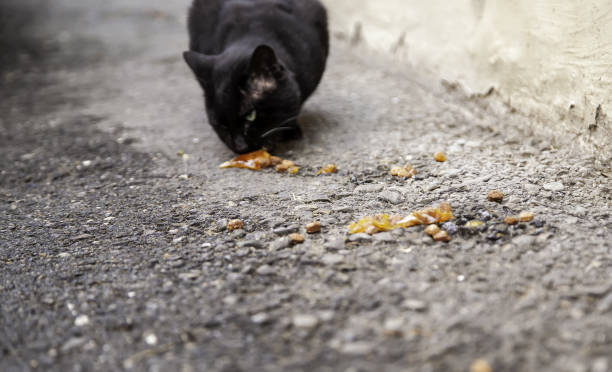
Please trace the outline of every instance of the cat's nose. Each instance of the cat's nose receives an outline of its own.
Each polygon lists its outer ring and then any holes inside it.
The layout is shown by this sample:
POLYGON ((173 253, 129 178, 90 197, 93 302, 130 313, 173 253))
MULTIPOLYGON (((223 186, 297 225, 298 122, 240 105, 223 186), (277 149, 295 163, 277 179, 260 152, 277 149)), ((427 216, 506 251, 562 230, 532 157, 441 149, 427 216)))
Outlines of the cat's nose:
POLYGON ((234 148, 234 150, 239 153, 247 152, 250 148, 249 144, 248 144, 243 136, 237 136, 233 138, 234 148))

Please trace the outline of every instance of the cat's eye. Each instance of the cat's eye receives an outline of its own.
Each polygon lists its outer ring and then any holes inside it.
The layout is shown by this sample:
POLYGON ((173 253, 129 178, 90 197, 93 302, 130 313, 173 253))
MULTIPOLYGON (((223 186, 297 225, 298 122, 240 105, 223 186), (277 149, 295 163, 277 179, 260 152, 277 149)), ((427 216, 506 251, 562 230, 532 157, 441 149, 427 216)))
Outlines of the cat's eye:
POLYGON ((246 117, 246 121, 250 122, 254 122, 256 120, 257 116, 256 110, 252 110, 246 117))

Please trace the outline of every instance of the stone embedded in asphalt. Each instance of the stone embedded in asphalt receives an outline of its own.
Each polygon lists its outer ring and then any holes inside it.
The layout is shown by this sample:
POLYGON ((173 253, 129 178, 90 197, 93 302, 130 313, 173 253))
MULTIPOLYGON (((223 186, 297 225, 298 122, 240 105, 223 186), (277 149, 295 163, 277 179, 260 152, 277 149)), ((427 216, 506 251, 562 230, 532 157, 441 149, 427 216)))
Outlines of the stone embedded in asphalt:
POLYGON ((352 342, 343 345, 340 350, 341 353, 349 355, 358 356, 369 354, 373 350, 374 346, 372 344, 365 342, 352 342))
POLYGON ((284 249, 290 246, 291 244, 291 240, 287 235, 286 237, 282 237, 277 239, 270 244, 270 250, 279 250, 284 249))
POLYGON ((284 226, 273 229, 273 233, 277 234, 278 235, 287 235, 289 234, 298 232, 300 227, 299 226, 294 224, 295 225, 284 226))
POLYGON ((256 324, 264 324, 268 322, 269 322, 270 318, 268 314, 263 312, 255 314, 251 317, 251 321, 256 324))
POLYGON ((372 236, 372 237, 374 241, 383 242, 393 242, 397 240, 397 238, 390 232, 382 232, 372 236))
POLYGON ((82 347, 87 341, 87 338, 83 337, 74 337, 72 338, 71 338, 61 346, 60 350, 64 353, 66 353, 76 348, 82 347))
POLYGON ((362 185, 358 186, 354 189, 354 193, 356 194, 373 193, 380 192, 383 190, 384 186, 380 184, 365 184, 367 185, 362 185))
POLYGON ((318 318, 314 315, 308 314, 298 314, 293 317, 292 324, 297 328, 307 329, 311 329, 315 328, 318 324, 319 322, 318 318))
POLYGON ((543 185, 543 188, 548 191, 555 192, 563 191, 565 188, 565 186, 560 182, 550 182, 552 183, 547 183, 543 185))
POLYGON ((353 242, 364 241, 372 241, 372 239, 373 239, 371 235, 364 233, 359 233, 357 234, 353 234, 349 236, 349 241, 353 242))
POLYGON ((420 312, 424 311, 428 309, 428 304, 425 302, 420 300, 412 299, 407 299, 402 303, 402 307, 412 311, 416 311, 420 312))
POLYGON ((512 240, 512 244, 516 246, 518 248, 522 250, 528 249, 532 247, 534 244, 536 240, 536 238, 532 236, 527 235, 524 235, 516 237, 512 240))
POLYGON ((276 273, 276 269, 266 264, 261 266, 256 270, 256 273, 260 275, 265 276, 275 275, 276 273))
POLYGON ((86 315, 81 315, 77 316, 74 322, 75 326, 80 327, 86 326, 90 324, 90 321, 88 316, 86 315))
POLYGON ((202 272, 199 270, 191 270, 191 271, 184 273, 182 273, 178 274, 179 279, 183 280, 184 281, 190 281, 195 280, 201 277, 202 276, 202 272))
POLYGON ((392 190, 385 190, 378 195, 378 199, 384 201, 388 202, 395 205, 401 203, 405 200, 403 196, 400 192, 392 190))
POLYGON ((250 241, 245 241, 237 243, 237 246, 240 248, 245 248, 250 247, 258 249, 262 249, 264 248, 264 244, 262 242, 254 240, 248 240, 250 241))
POLYGON ((327 242, 324 245, 325 248, 332 251, 337 251, 341 250, 345 248, 345 238, 343 237, 334 237, 336 238, 332 238, 327 242))
POLYGON ((383 331, 386 336, 393 337, 400 337, 403 333, 403 329, 405 322, 404 318, 400 317, 394 318, 389 318, 385 320, 383 327, 383 331))
POLYGON ((337 254, 333 254, 329 253, 322 256, 321 260, 322 262, 327 265, 333 266, 341 263, 344 262, 344 256, 337 254))

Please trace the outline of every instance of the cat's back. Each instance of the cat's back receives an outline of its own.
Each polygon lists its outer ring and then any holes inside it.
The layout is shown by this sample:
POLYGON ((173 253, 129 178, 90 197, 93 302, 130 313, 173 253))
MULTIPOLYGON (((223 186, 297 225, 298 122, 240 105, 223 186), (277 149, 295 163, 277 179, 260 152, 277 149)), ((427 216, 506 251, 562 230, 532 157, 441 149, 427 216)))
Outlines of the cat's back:
POLYGON ((327 18, 325 9, 318 0, 194 0, 190 10, 188 22, 191 39, 191 49, 210 54, 218 53, 223 46, 218 44, 232 40, 232 34, 239 35, 250 32, 260 32, 267 28, 271 29, 284 30, 289 33, 298 33, 310 31, 316 33, 323 44, 324 49, 328 50, 327 29, 327 18))

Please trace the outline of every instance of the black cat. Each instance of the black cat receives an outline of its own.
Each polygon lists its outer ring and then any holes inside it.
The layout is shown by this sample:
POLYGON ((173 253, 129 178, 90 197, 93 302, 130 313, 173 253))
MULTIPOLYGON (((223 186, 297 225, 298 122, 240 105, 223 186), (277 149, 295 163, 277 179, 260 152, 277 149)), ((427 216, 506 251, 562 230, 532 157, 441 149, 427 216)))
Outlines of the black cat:
POLYGON ((329 47, 326 9, 316 0, 194 0, 189 15, 190 51, 184 52, 184 58, 193 71, 205 93, 205 103, 209 121, 221 139, 235 152, 242 153, 258 149, 275 141, 299 137, 301 132, 296 120, 303 104, 316 88, 324 73, 329 47))

